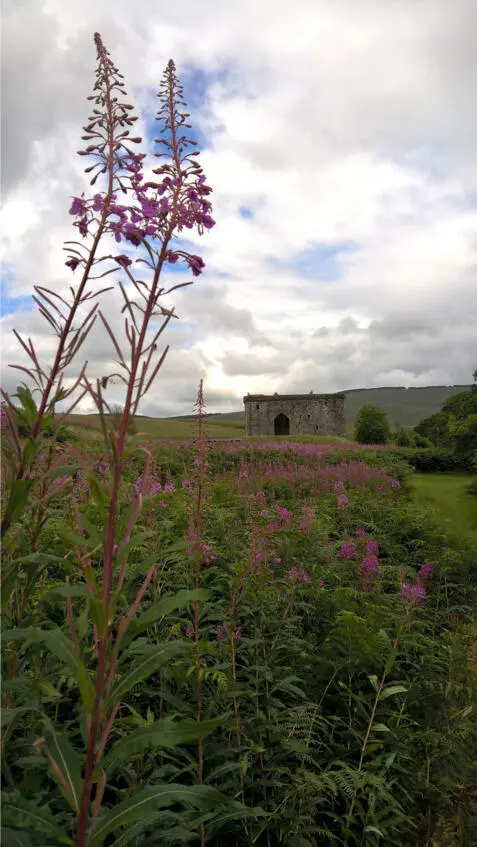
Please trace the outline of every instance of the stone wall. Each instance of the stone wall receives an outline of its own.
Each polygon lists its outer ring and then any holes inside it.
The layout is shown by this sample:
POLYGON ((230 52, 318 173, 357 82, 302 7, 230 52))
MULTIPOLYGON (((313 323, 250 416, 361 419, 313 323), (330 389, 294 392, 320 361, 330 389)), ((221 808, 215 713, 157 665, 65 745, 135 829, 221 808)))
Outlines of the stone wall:
POLYGON ((276 395, 248 395, 244 397, 246 428, 246 435, 271 436, 275 434, 275 422, 278 415, 284 415, 289 421, 289 435, 328 435, 345 436, 344 394, 276 395))

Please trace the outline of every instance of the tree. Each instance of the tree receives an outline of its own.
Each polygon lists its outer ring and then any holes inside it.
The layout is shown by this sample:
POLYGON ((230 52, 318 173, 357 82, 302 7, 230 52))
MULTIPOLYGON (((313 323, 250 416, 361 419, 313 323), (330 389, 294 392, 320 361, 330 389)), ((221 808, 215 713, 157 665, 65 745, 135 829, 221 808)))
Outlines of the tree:
POLYGON ((355 436, 357 443, 368 444, 385 444, 389 441, 391 433, 389 424, 386 413, 383 409, 372 404, 366 404, 361 407, 358 413, 355 423, 355 436))
POLYGON ((468 390, 459 392, 448 399, 444 404, 441 411, 421 421, 415 429, 415 432, 430 439, 437 447, 448 447, 461 456, 470 457, 477 448, 477 383, 468 390))
POLYGON ((450 445, 450 438, 448 424, 448 415, 442 411, 422 420, 414 429, 415 433, 428 439, 437 447, 445 447, 450 445))

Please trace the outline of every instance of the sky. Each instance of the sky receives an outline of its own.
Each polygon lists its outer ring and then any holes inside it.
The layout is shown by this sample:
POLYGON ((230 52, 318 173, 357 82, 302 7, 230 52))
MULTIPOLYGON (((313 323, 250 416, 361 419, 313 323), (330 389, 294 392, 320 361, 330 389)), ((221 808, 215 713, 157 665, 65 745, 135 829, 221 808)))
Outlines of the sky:
MULTIPOLYGON (((186 414, 193 408, 199 380, 203 377, 209 411, 240 410, 244 393, 319 393, 366 387, 468 384, 477 365, 477 7, 475 0, 206 0, 167 3, 162 0, 80 0, 3 0, 2 63, 2 208, 0 214, 0 253, 2 264, 2 385, 12 392, 19 378, 7 365, 23 362, 12 328, 31 336, 43 361, 51 361, 56 341, 30 301, 34 283, 61 291, 73 282, 61 246, 73 233, 68 212, 72 197, 85 189, 84 160, 77 156, 97 64, 92 34, 98 30, 123 75, 148 149, 152 150, 157 92, 164 67, 172 56, 182 79, 207 181, 213 188, 215 228, 193 242, 208 267, 195 284, 176 293, 173 301, 180 319, 164 332, 171 351, 140 411, 150 415, 186 414)), ((115 369, 112 344, 95 327, 84 352, 92 378, 115 369)), ((122 321, 117 286, 101 303, 119 333, 122 321)), ((92 402, 85 397, 80 410, 92 411, 92 402)))

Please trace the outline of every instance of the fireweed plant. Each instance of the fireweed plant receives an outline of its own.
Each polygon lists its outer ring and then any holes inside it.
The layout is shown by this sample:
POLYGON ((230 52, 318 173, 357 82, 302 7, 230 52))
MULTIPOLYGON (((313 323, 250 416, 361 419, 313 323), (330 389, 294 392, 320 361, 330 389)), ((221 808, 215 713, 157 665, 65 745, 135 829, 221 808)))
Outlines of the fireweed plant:
MULTIPOLYGON (((153 171, 158 181, 143 181, 143 154, 131 150, 142 139, 130 136, 134 108, 119 98, 126 96, 123 80, 98 35, 94 34, 98 58, 92 113, 83 139, 91 143, 79 153, 95 160, 85 171, 92 174, 91 186, 102 176, 107 184, 92 196, 74 197, 70 211, 82 240, 67 243, 67 267, 80 278, 69 299, 41 286, 35 286, 35 299, 41 313, 59 339, 50 371, 42 365, 31 341, 18 338, 31 363, 25 370, 40 398, 37 406, 29 389, 21 385, 16 394, 29 429, 27 439, 20 439, 15 406, 5 391, 2 412, 5 448, 2 532, 5 553, 4 592, 12 628, 5 633, 7 676, 3 706, 11 706, 19 652, 34 644, 50 650, 68 668, 78 688, 78 744, 72 745, 65 735, 60 735, 48 716, 44 715, 44 732, 32 745, 46 760, 73 815, 58 828, 45 810, 32 811, 21 796, 7 805, 15 823, 22 807, 25 826, 38 813, 39 827, 63 843, 100 844, 121 824, 141 819, 148 808, 184 803, 191 808, 221 805, 221 796, 209 786, 165 785, 145 787, 135 799, 101 814, 108 787, 105 753, 119 715, 123 695, 187 646, 179 641, 150 645, 135 644, 134 660, 127 649, 129 629, 156 573, 155 555, 142 561, 139 587, 131 602, 124 594, 131 545, 148 490, 150 462, 147 455, 140 483, 124 505, 123 468, 138 444, 127 439, 128 425, 160 369, 168 349, 158 356, 159 338, 174 312, 163 307, 159 299, 185 283, 164 290, 160 276, 167 264, 185 263, 195 277, 203 271, 204 260, 178 247, 177 238, 186 229, 201 232, 214 226, 208 194, 212 193, 193 152, 182 89, 172 60, 168 63, 159 92, 160 158, 164 161, 153 171), (72 472, 79 472, 84 493, 93 502, 100 526, 89 520, 81 504, 74 503, 75 530, 58 533, 70 543, 65 582, 57 591, 64 599, 69 635, 28 615, 34 591, 42 593, 46 565, 57 566, 58 556, 37 554, 36 541, 46 518, 45 505, 71 482, 72 472), (94 400, 100 416, 106 451, 93 473, 78 450, 76 467, 61 467, 56 455, 57 425, 54 416, 58 403, 70 400, 69 413, 86 393, 94 400), (92 383, 84 365, 72 381, 68 372, 98 316, 117 354, 120 372, 92 383), (126 352, 97 301, 108 288, 97 290, 90 282, 119 272, 126 278, 118 283, 124 301, 126 352), (125 384, 125 404, 118 426, 108 426, 107 415, 112 413, 104 393, 112 376, 125 384), (75 616, 73 597, 86 597, 85 613, 80 623, 75 616), (117 244, 114 254, 102 251, 106 235, 117 244), (120 251, 122 245, 138 249, 138 259, 120 251), (140 265, 147 279, 139 279, 135 268, 140 265), (158 328, 153 325, 156 317, 163 318, 158 328), (27 617, 33 625, 22 629, 27 617)), ((189 741, 209 729, 203 724, 186 728, 189 741)), ((184 591, 176 606, 190 602, 193 595, 184 591)))
POLYGON ((172 313, 162 306, 161 272, 180 260, 197 276, 203 260, 181 249, 182 231, 212 227, 209 191, 186 134, 188 118, 173 63, 169 63, 160 92, 161 158, 154 182, 142 177, 145 160, 128 133, 135 119, 120 76, 97 35, 98 64, 92 116, 85 130, 96 194, 73 198, 70 211, 81 240, 68 245, 67 266, 78 282, 69 299, 38 287, 34 296, 59 340, 51 369, 43 367, 30 341, 22 342, 32 361, 27 371, 36 392, 20 386, 14 399, 5 394, 1 412, 3 463, 3 657, 2 730, 3 844, 28 847, 158 847, 187 844, 240 847, 297 847, 322 845, 468 845, 477 842, 473 794, 476 778, 475 549, 454 548, 431 519, 411 502, 411 467, 394 450, 287 441, 212 441, 207 437, 203 383, 199 386, 194 440, 161 444, 132 433, 131 423, 165 356, 156 349, 172 313), (119 372, 94 383, 79 358, 82 343, 96 320, 116 351, 119 372), (84 391, 96 401, 101 426, 87 441, 68 433, 69 417, 56 414, 58 404, 71 411, 84 391), (105 275, 120 288, 126 343, 117 337, 101 306, 105 275), (106 400, 109 378, 122 378, 126 398, 121 413, 106 400))

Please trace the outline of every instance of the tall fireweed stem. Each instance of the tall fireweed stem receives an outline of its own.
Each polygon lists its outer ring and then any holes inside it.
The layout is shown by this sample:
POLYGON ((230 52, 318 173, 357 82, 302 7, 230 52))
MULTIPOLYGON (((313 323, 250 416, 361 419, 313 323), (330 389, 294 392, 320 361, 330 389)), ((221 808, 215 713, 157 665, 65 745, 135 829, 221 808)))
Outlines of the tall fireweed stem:
MULTIPOLYGON (((199 385, 197 399, 195 404, 196 418, 196 432, 194 442, 194 465, 192 471, 192 481, 189 521, 188 556, 195 589, 200 589, 200 577, 203 560, 204 543, 202 538, 203 512, 206 493, 206 477, 208 469, 207 454, 208 447, 205 429, 205 404, 202 378, 199 385)), ((200 634, 199 629, 200 610, 199 601, 195 599, 194 608, 195 671, 196 675, 196 719, 200 723, 202 713, 201 672, 200 634)), ((200 785, 203 783, 204 767, 203 741, 200 737, 198 744, 199 768, 198 773, 200 785)), ((205 826, 201 822, 201 847, 205 844, 205 826)))
MULTIPOLYGON (((66 243, 68 273, 79 273, 78 285, 66 297, 42 286, 35 286, 34 301, 58 340, 51 367, 42 364, 31 340, 16 335, 30 366, 15 366, 28 376, 39 399, 36 405, 31 390, 22 385, 16 390, 21 406, 17 409, 6 392, 2 392, 3 473, 5 494, 1 532, 5 547, 17 542, 12 527, 32 511, 32 521, 23 520, 27 549, 34 553, 44 519, 46 502, 66 486, 72 486, 75 539, 70 543, 78 579, 86 582, 86 621, 77 622, 72 598, 77 585, 69 584, 70 570, 65 586, 66 620, 72 653, 82 670, 83 682, 78 678, 86 725, 85 759, 79 793, 73 797, 59 760, 47 747, 46 757, 56 778, 69 796, 76 813, 71 836, 75 847, 86 847, 101 815, 103 798, 108 795, 107 772, 100 767, 121 709, 121 695, 114 694, 127 632, 143 601, 153 588, 157 565, 147 561, 147 570, 132 600, 125 600, 129 548, 143 505, 143 495, 150 468, 150 455, 146 457, 143 476, 135 495, 123 497, 129 484, 124 474, 136 446, 130 436, 130 424, 163 365, 169 347, 159 351, 162 334, 175 314, 174 308, 162 306, 162 298, 192 281, 167 286, 162 283, 162 272, 179 261, 197 278, 205 266, 202 258, 181 248, 181 231, 195 228, 200 234, 214 226, 209 198, 212 189, 206 184, 188 128, 183 92, 172 59, 168 62, 158 94, 160 105, 156 118, 160 126, 157 180, 145 181, 143 171, 144 155, 131 149, 142 140, 129 134, 134 123, 133 106, 126 102, 123 78, 96 32, 97 70, 92 99, 94 107, 82 137, 88 145, 78 153, 93 160, 86 170, 97 193, 73 197, 70 212, 80 240, 66 243), (80 463, 66 477, 60 476, 63 458, 56 442, 60 426, 82 398, 89 395, 97 409, 105 445, 102 459, 92 470, 80 450, 71 449, 71 456, 80 463), (98 317, 118 361, 118 372, 92 381, 85 365, 77 365, 75 377, 70 378, 83 345, 98 317), (117 336, 111 318, 98 308, 97 298, 112 287, 96 282, 111 274, 123 300, 124 339, 117 336), (121 384, 125 403, 119 420, 105 394, 111 381, 121 384), (93 494, 102 520, 101 531, 90 523, 83 508, 93 494), (94 666, 92 678, 82 660, 86 655, 94 666), (55 411, 59 402, 68 406, 59 419, 55 411), (19 421, 29 432, 20 438, 19 421)), ((6 580, 12 619, 17 628, 23 623, 34 581, 42 579, 41 569, 26 580, 13 559, 6 580)), ((197 474, 197 498, 192 518, 194 529, 200 534, 205 470, 202 462, 197 474)), ((203 423, 203 389, 199 393, 199 457, 205 458, 203 423)), ((201 718, 200 685, 200 653, 197 649, 197 721, 201 718)), ((8 662, 13 675, 19 648, 13 646, 8 662)), ((195 609, 196 644, 199 640, 199 605, 195 609)), ((200 585, 200 556, 195 565, 194 581, 200 585)), ((203 751, 200 745, 199 780, 203 782, 203 751)), ((40 738, 37 750, 45 748, 40 738)))
MULTIPOLYGON (((127 447, 127 436, 130 418, 136 414, 140 402, 151 386, 164 361, 168 348, 156 356, 158 340, 173 315, 173 310, 164 309, 160 302, 160 297, 190 282, 174 286, 166 291, 160 286, 161 274, 166 263, 185 262, 195 276, 199 275, 205 265, 200 258, 170 247, 172 240, 183 228, 197 226, 200 233, 215 224, 210 215, 211 203, 204 197, 211 192, 199 166, 188 149, 194 143, 182 134, 187 117, 179 108, 185 105, 172 59, 167 66, 158 96, 162 103, 157 118, 163 125, 158 142, 167 150, 156 155, 170 159, 153 172, 164 176, 161 182, 143 182, 139 158, 133 164, 134 205, 120 211, 122 215, 115 229, 116 241, 124 238, 145 251, 148 260, 138 259, 150 268, 150 283, 138 282, 130 267, 132 263, 126 256, 117 261, 126 272, 130 285, 119 284, 126 311, 125 329, 130 354, 125 355, 106 317, 101 313, 100 317, 113 343, 123 372, 120 376, 126 391, 124 407, 116 438, 104 425, 106 440, 110 445, 112 480, 105 537, 102 591, 106 622, 98 648, 94 706, 89 732, 86 764, 78 826, 77 847, 85 845, 93 777, 99 763, 97 741, 103 725, 103 750, 112 725, 103 712, 102 699, 111 689, 120 653, 120 643, 146 591, 156 569, 151 568, 132 606, 117 629, 115 640, 111 650, 111 618, 114 614, 115 579, 121 542, 116 536, 120 490, 127 447), (161 317, 159 328, 149 331, 155 317, 161 317), (129 292, 137 294, 134 300, 129 292)), ((104 423, 107 406, 103 398, 104 384, 98 382, 96 390, 85 377, 84 383, 94 400, 104 423)), ((193 522, 200 531, 200 507, 204 477, 198 476, 197 512, 193 522)), ((200 683, 200 654, 197 647, 197 720, 201 718, 200 683)), ((203 753, 200 745, 199 756, 199 781, 203 780, 203 753)), ((198 603, 195 612, 196 644, 199 640, 198 603)), ((142 502, 136 501, 135 519, 139 516, 142 502)), ((200 584, 199 561, 196 566, 196 586, 200 584)), ((124 581, 124 567, 119 570, 119 581, 124 581)), ((202 826, 202 841, 205 836, 202 826)))

